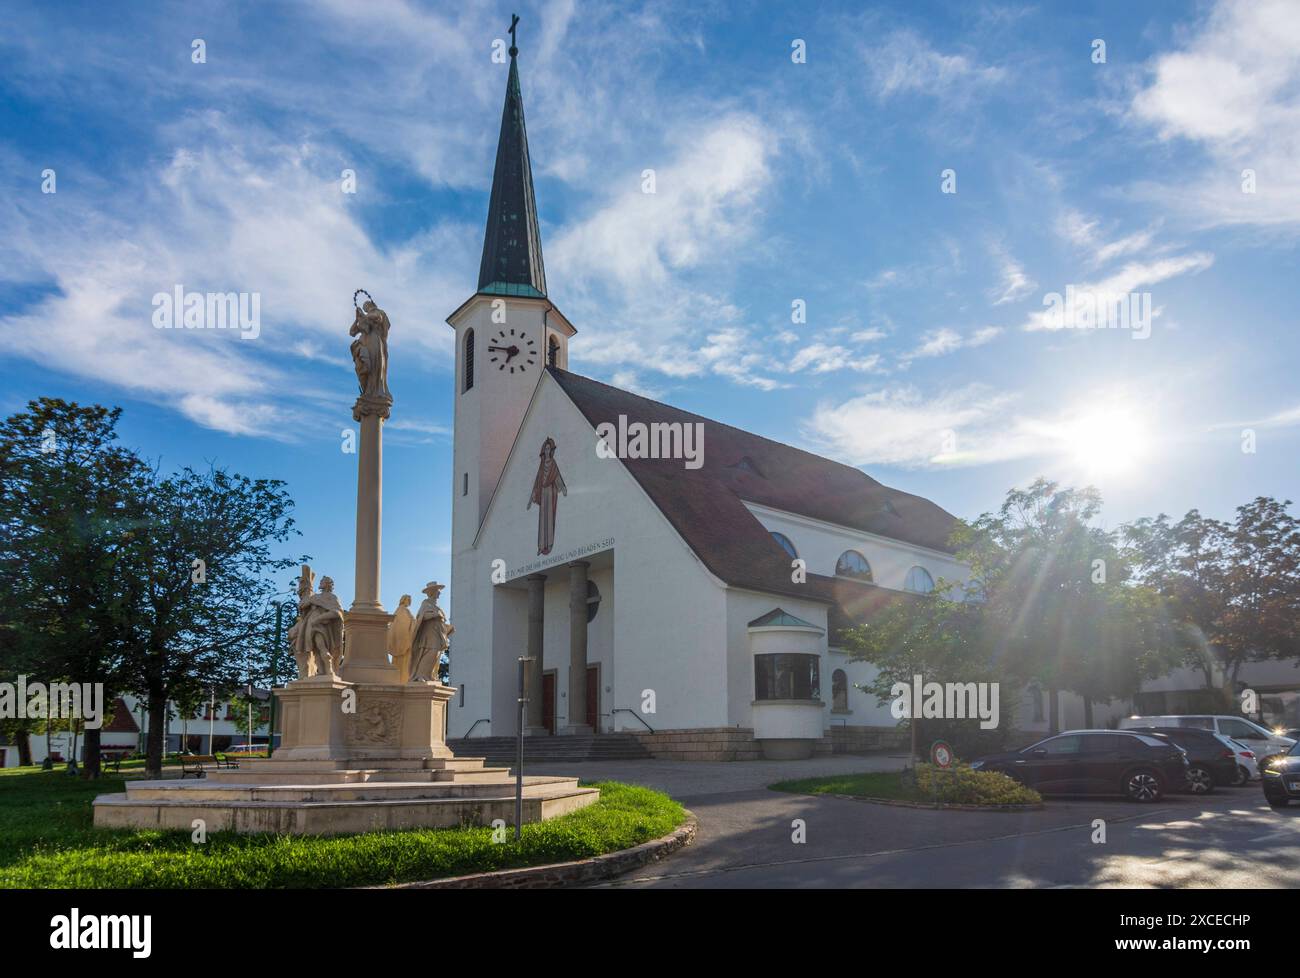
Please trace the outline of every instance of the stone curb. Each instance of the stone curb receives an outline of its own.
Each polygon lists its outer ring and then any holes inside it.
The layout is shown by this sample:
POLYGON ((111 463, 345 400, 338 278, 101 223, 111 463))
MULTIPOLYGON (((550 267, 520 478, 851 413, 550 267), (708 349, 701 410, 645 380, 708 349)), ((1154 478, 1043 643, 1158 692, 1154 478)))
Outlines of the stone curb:
POLYGON ((841 794, 790 792, 781 792, 791 794, 799 794, 806 797, 829 798, 889 806, 928 810, 941 810, 991 812, 1019 812, 1045 810, 1046 803, 1006 805, 981 805, 950 803, 927 803, 841 794))
POLYGON ((385 889, 514 889, 543 888, 590 883, 609 879, 662 859, 692 842, 699 825, 694 814, 687 810, 685 822, 670 834, 630 848, 570 862, 527 867, 379 887, 385 889))

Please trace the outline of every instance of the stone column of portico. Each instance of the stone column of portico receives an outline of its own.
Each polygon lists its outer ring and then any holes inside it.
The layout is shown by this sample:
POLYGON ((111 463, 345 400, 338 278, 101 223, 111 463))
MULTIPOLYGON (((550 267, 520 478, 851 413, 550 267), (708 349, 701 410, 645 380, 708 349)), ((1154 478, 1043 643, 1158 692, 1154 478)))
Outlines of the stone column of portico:
POLYGON ((589 563, 585 561, 575 561, 569 564, 570 650, 568 693, 568 721, 564 732, 571 735, 592 734, 594 719, 586 716, 586 694, 588 613, 587 592, 589 563))
POLYGON ((355 579, 354 600, 346 616, 345 649, 342 678, 351 682, 397 683, 397 669, 388 661, 386 651, 387 628, 391 616, 384 609, 380 600, 381 525, 382 515, 382 427, 391 410, 392 397, 361 395, 353 407, 353 418, 360 423, 356 525, 355 579))
POLYGON ((534 574, 527 577, 529 592, 527 646, 526 654, 530 659, 526 673, 526 695, 528 699, 526 714, 525 736, 544 736, 550 733, 544 723, 543 678, 544 609, 546 575, 534 574))

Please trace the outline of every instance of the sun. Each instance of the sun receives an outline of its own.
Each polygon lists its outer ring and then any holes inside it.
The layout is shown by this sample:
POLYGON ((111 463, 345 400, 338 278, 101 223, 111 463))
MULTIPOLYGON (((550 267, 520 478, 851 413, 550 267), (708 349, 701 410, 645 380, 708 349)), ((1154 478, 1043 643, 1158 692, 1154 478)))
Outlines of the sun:
POLYGON ((1063 424, 1060 432, 1063 454, 1077 466, 1085 477, 1119 477, 1134 473, 1149 454, 1151 445, 1141 412, 1128 405, 1113 405, 1088 411, 1063 424))

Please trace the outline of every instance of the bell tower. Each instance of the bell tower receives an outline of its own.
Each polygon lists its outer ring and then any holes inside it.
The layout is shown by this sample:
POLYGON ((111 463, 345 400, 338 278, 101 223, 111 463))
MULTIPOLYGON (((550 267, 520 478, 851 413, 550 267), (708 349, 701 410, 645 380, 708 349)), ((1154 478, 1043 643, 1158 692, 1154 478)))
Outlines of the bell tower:
POLYGON ((577 331, 548 298, 515 43, 516 17, 511 26, 510 62, 477 289, 446 321, 456 332, 454 396, 454 461, 452 557, 471 548, 533 393, 544 369, 550 366, 568 369, 568 340, 577 331))

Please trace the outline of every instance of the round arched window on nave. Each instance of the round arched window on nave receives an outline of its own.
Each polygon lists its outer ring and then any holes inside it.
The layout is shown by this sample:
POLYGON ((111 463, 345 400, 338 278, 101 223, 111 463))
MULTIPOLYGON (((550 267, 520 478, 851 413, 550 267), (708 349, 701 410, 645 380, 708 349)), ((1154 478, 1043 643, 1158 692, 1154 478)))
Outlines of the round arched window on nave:
POLYGON ((846 550, 838 559, 835 571, 835 576, 846 577, 866 581, 872 581, 872 571, 869 563, 861 553, 855 550, 846 550))

